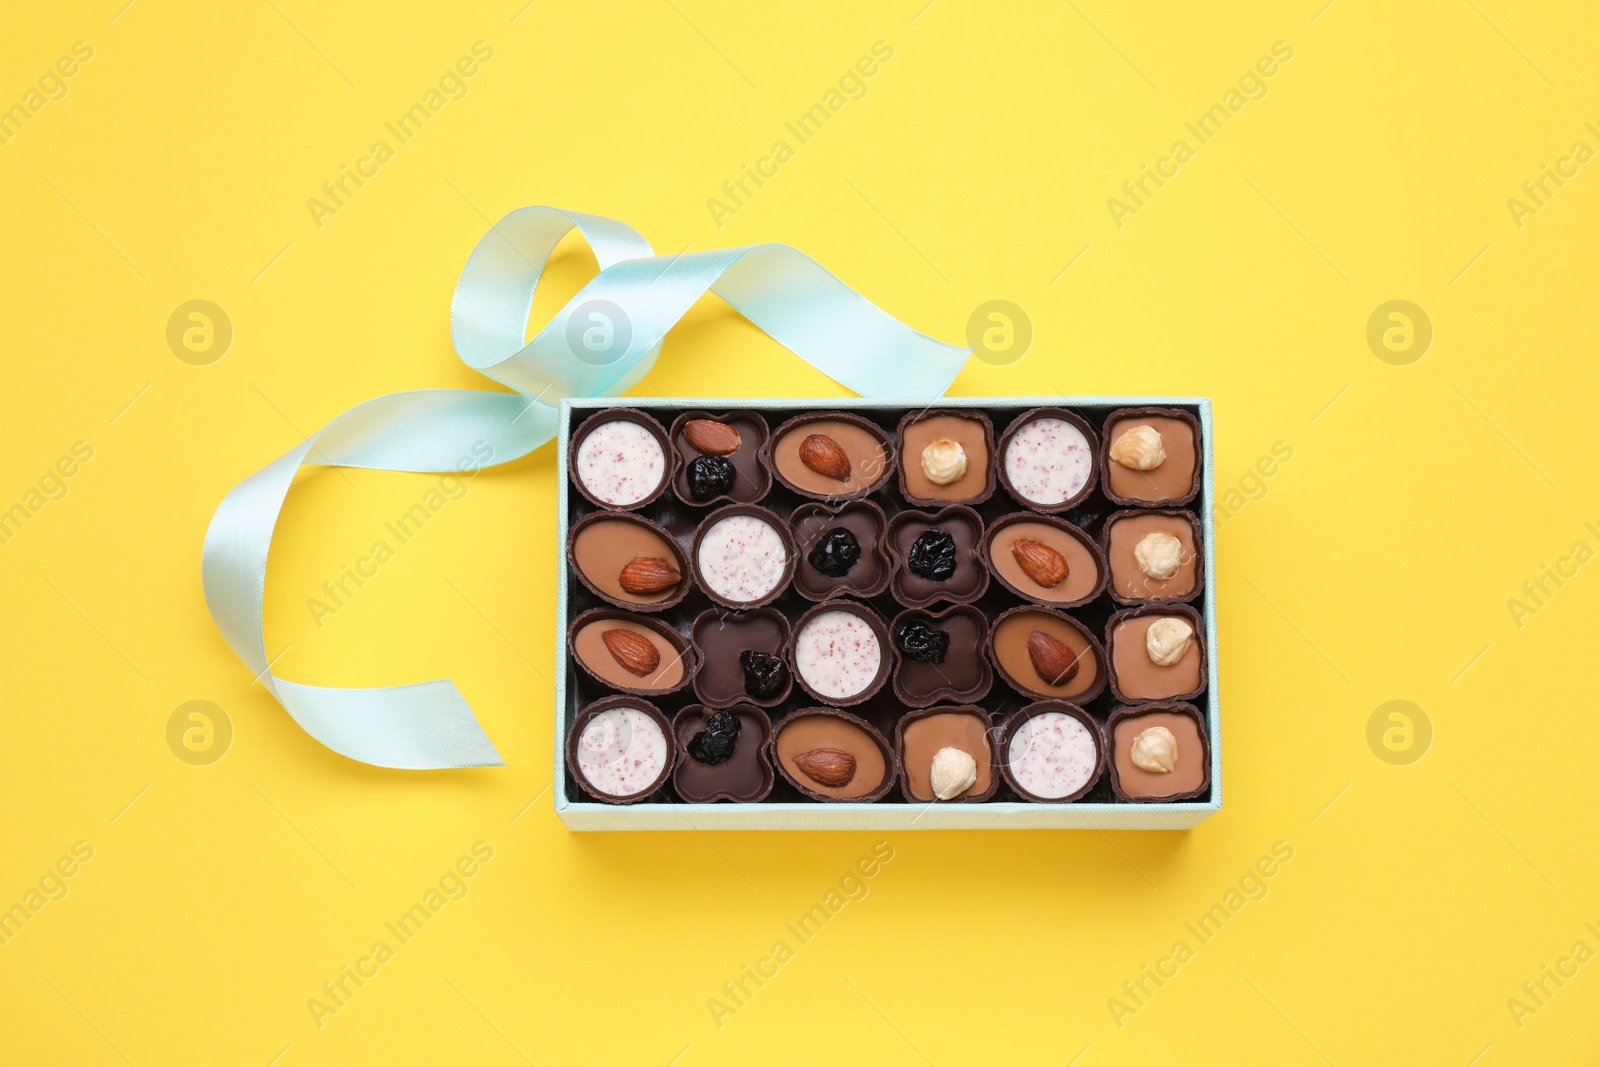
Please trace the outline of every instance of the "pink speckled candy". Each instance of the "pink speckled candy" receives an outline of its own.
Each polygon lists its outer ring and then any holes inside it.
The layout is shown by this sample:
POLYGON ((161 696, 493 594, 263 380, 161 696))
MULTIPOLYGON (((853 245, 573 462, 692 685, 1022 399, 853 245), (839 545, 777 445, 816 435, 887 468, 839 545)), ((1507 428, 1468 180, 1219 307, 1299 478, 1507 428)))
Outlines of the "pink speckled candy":
POLYGON ((866 690, 877 676, 882 660, 882 653, 876 633, 866 620, 847 611, 827 611, 816 615, 801 628, 795 640, 795 668, 810 689, 823 698, 846 699, 866 690))
POLYGON ((657 722, 645 712, 634 708, 614 707, 595 714, 584 727, 577 744, 577 761, 580 772, 591 787, 598 792, 617 797, 631 796, 650 786, 661 773, 667 759, 667 742, 657 722))
POLYGON ((734 514, 719 520, 706 531, 700 542, 697 559, 701 581, 709 591, 730 602, 754 602, 762 599, 772 592, 782 580, 787 563, 787 552, 782 537, 769 523, 754 515, 734 514))
POLYGON ((1018 429, 1011 437, 1004 456, 1006 474, 1013 489, 1027 500, 1046 506, 1059 504, 1077 495, 1087 483, 1092 470, 1091 450, 1083 433, 1069 422, 1054 417, 1042 417, 1030 421, 1018 429))
POLYGON ((584 487, 594 497, 607 505, 624 506, 635 504, 651 495, 661 483, 665 469, 665 456, 659 440, 645 427, 633 421, 618 419, 597 425, 585 435, 578 448, 576 466, 578 476, 584 487))
POLYGON ((1076 717, 1060 712, 1044 712, 1025 721, 1013 736, 1007 754, 1008 765, 1018 785, 1034 796, 1046 799, 1065 797, 1081 789, 1089 780, 1097 765, 1097 753, 1094 741, 1087 728, 1076 717))

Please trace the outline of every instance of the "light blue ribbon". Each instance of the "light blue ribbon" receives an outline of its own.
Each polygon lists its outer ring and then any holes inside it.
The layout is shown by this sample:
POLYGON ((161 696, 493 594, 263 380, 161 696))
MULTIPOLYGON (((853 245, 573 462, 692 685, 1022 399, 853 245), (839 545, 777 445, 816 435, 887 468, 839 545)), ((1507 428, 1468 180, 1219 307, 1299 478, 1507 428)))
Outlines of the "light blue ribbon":
POLYGON ((270 669, 263 634, 263 603, 269 547, 283 502, 300 465, 321 465, 418 472, 475 470, 462 457, 488 455, 487 466, 520 458, 556 436, 560 399, 620 394, 639 382, 654 364, 664 336, 702 295, 712 291, 779 342, 842 385, 866 397, 927 400, 945 393, 971 350, 938 343, 885 314, 801 252, 777 243, 658 258, 637 231, 615 220, 545 207, 527 207, 508 214, 481 239, 467 260, 452 300, 452 341, 464 362, 518 393, 430 390, 391 394, 356 406, 236 487, 220 504, 207 533, 201 566, 207 603, 227 643, 305 731, 335 752, 372 765, 415 770, 503 764, 455 685, 447 679, 367 690, 311 686, 277 677, 270 669), (557 245, 575 226, 593 250, 601 272, 530 341, 522 341, 542 271, 557 245))

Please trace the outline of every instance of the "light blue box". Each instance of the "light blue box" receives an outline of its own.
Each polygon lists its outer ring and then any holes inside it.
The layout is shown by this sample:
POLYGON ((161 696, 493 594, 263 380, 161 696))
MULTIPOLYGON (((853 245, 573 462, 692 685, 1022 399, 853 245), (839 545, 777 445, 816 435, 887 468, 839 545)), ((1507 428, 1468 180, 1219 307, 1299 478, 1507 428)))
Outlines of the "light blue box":
POLYGON ((907 407, 905 402, 857 399, 677 398, 598 398, 562 400, 557 454, 560 563, 558 582, 553 795, 556 814, 572 830, 877 830, 1020 829, 1172 830, 1190 828, 1221 809, 1223 795, 1214 544, 1214 468, 1212 414, 1210 399, 1189 397, 941 397, 932 405, 943 408, 1015 408, 1018 412, 1043 405, 1065 407, 1102 416, 1123 407, 1196 406, 1201 426, 1202 483, 1196 511, 1202 525, 1205 584, 1204 592, 1208 681, 1206 711, 1209 726, 1210 796, 1209 802, 1040 804, 1017 802, 918 805, 908 804, 796 803, 727 804, 647 803, 616 805, 568 798, 565 744, 570 722, 567 645, 569 576, 565 553, 570 520, 565 484, 570 430, 593 410, 622 406, 648 411, 661 408, 724 411, 753 407, 791 411, 836 410, 866 412, 907 407))

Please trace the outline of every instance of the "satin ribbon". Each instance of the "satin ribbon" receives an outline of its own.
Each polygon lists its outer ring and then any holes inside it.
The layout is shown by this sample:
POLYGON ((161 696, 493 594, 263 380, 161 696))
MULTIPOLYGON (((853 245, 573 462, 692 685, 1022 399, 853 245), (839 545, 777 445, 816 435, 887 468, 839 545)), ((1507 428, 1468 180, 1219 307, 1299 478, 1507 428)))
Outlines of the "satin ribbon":
POLYGON ((867 397, 927 401, 944 393, 971 351, 932 340, 886 314, 799 251, 776 243, 658 258, 637 231, 615 220, 545 207, 527 207, 508 214, 480 240, 465 264, 452 300, 452 341, 464 362, 517 393, 429 390, 393 394, 359 404, 236 487, 222 500, 207 532, 202 561, 204 593, 216 623, 232 649, 307 733, 338 753, 367 764, 412 770, 498 765, 504 763, 453 683, 447 680, 365 689, 312 686, 275 676, 267 657, 263 629, 263 602, 270 541, 288 489, 302 464, 422 472, 475 471, 467 457, 486 457, 485 467, 517 459, 546 443, 557 434, 560 399, 621 394, 641 380, 654 364, 664 336, 702 295, 712 291, 777 341, 847 388, 867 397), (523 340, 540 276, 555 247, 575 227, 593 250, 601 271, 528 343, 523 340))

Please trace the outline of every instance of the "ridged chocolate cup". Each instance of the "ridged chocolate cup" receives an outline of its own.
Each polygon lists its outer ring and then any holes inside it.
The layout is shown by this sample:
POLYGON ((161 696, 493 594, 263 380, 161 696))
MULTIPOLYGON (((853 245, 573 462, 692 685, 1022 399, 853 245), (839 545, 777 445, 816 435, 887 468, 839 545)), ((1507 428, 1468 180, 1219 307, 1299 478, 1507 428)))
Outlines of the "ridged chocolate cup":
POLYGON ((659 422, 644 412, 630 408, 619 407, 602 409, 585 419, 571 435, 568 450, 568 475, 570 483, 591 503, 605 510, 617 512, 631 512, 645 507, 659 499, 675 475, 676 458, 668 435, 659 422), (577 459, 580 447, 589 432, 599 425, 619 420, 632 422, 642 426, 655 437, 662 447, 664 466, 661 481, 648 496, 634 503, 625 505, 609 504, 594 496, 584 484, 578 474, 577 459))
POLYGON ((796 622, 786 648, 785 658, 795 682, 812 698, 837 707, 849 707, 864 703, 879 692, 894 672, 899 657, 886 623, 880 614, 869 605, 850 599, 840 598, 819 603, 805 611, 796 622), (798 668, 795 652, 800 635, 808 622, 819 615, 831 611, 843 611, 867 621, 878 640, 880 648, 880 665, 872 682, 864 689, 851 697, 837 698, 815 692, 808 684, 798 668))
POLYGON ((979 409, 931 409, 909 413, 900 419, 895 437, 899 460, 896 465, 900 495, 913 505, 926 508, 937 508, 954 504, 979 505, 990 499, 997 487, 996 466, 996 437, 992 420, 979 409), (904 446, 906 429, 915 423, 935 417, 959 418, 982 425, 987 454, 985 485, 977 495, 960 498, 927 497, 914 495, 908 487, 904 465, 908 462, 921 463, 921 455, 912 457, 904 446))
POLYGON ((1199 613, 1187 604, 1145 604, 1140 606, 1119 610, 1111 615, 1105 626, 1105 650, 1110 689, 1120 704, 1134 704, 1150 698, 1131 698, 1121 690, 1115 663, 1115 631, 1119 624, 1127 620, 1154 615, 1163 616, 1180 616, 1194 628, 1193 640, 1199 654, 1199 682, 1191 691, 1159 699, 1165 701, 1191 701, 1206 689, 1208 682, 1208 659, 1205 638, 1205 624, 1199 613))
POLYGON ((1108 583, 1107 590, 1111 598, 1119 605, 1171 605, 1191 602, 1200 597, 1206 587, 1205 554, 1202 523, 1193 512, 1174 508, 1136 508, 1116 511, 1106 517, 1101 533, 1100 548, 1107 567, 1108 583), (1114 581, 1110 581, 1111 565, 1110 532, 1116 522, 1124 518, 1161 515, 1179 518, 1187 521, 1191 528, 1195 551, 1195 585, 1190 592, 1181 596, 1165 598, 1132 598, 1118 593, 1114 581))
POLYGON ((761 450, 762 462, 778 482, 797 494, 809 499, 836 502, 863 498, 883 487, 894 476, 897 453, 894 439, 877 424, 859 415, 848 412, 811 412, 788 419, 769 435, 761 450), (884 455, 884 469, 866 485, 850 491, 824 492, 804 488, 789 480, 778 467, 773 458, 774 447, 791 432, 808 424, 821 421, 840 421, 857 425, 879 439, 884 455))
POLYGON ((737 410, 718 415, 700 411, 685 412, 674 420, 668 432, 669 444, 675 456, 675 469, 671 480, 675 497, 687 506, 700 508, 724 503, 758 503, 769 494, 772 480, 770 472, 759 457, 768 437, 768 424, 759 413, 749 410, 737 410), (740 475, 753 479, 753 490, 747 493, 729 492, 701 501, 695 499, 689 491, 688 470, 691 461, 702 454, 687 443, 683 431, 684 425, 692 419, 708 419, 733 426, 741 435, 741 447, 728 456, 737 469, 745 465, 749 470, 740 470, 734 484, 736 490, 741 484, 740 475))
POLYGON ((792 692, 794 673, 789 663, 788 652, 791 630, 787 617, 775 608, 767 607, 748 612, 731 612, 718 608, 710 609, 697 616, 690 625, 690 638, 699 654, 700 664, 693 682, 695 695, 708 707, 722 709, 741 703, 749 703, 762 708, 771 708, 782 704, 792 692), (783 661, 787 680, 780 693, 769 699, 756 699, 743 690, 742 665, 735 663, 733 667, 740 679, 739 687, 723 689, 716 680, 725 672, 711 664, 702 635, 707 628, 743 626, 758 618, 770 620, 778 630, 778 639, 753 650, 772 653, 783 661))
POLYGON ((704 594, 713 602, 735 610, 746 610, 761 607, 778 598, 790 585, 796 568, 798 554, 795 540, 787 524, 769 509, 755 504, 730 504, 717 509, 701 520, 695 530, 689 553, 697 584, 704 594), (699 551, 703 540, 709 530, 723 519, 736 515, 748 515, 756 517, 770 525, 778 534, 785 547, 786 560, 780 580, 768 594, 753 601, 736 601, 725 598, 711 589, 701 576, 699 570, 699 551))
POLYGON ((1156 701, 1117 709, 1109 716, 1105 733, 1111 790, 1117 800, 1126 803, 1171 803, 1196 799, 1206 794, 1210 786, 1210 740, 1205 716, 1194 706, 1180 701, 1156 701), (1124 790, 1117 771, 1116 762, 1110 751, 1115 735, 1115 728, 1121 721, 1153 712, 1163 712, 1190 717, 1196 722, 1202 749, 1201 755, 1203 772, 1200 786, 1194 789, 1168 795, 1152 796, 1131 795, 1124 790))
POLYGON ((807 707, 798 709, 778 722, 769 743, 770 763, 789 784, 810 799, 824 803, 872 803, 881 799, 893 788, 899 777, 899 763, 896 751, 880 731, 865 720, 849 712, 831 707, 807 707), (859 728, 882 750, 885 766, 884 780, 872 791, 856 797, 837 797, 815 791, 802 776, 791 775, 777 754, 778 741, 784 731, 798 721, 811 716, 824 716, 843 720, 859 728))
POLYGON ((1023 413, 1010 424, 1000 440, 995 462, 997 479, 1011 497, 1024 508, 1046 514, 1057 514, 1068 511, 1082 503, 1095 490, 1100 474, 1100 454, 1099 435, 1093 426, 1078 414, 1061 407, 1040 407, 1023 413), (1081 490, 1073 496, 1057 504, 1045 504, 1029 499, 1015 489, 1006 471, 1005 456, 1011 441, 1019 429, 1033 420, 1047 417, 1069 422, 1083 434, 1088 446, 1091 464, 1090 474, 1081 490))
POLYGON ((844 595, 870 598, 883 592, 890 582, 894 566, 887 548, 888 519, 881 507, 869 499, 858 499, 831 505, 818 501, 801 504, 791 513, 790 524, 797 547, 797 558, 792 587, 801 597, 814 602, 824 602, 844 595), (862 559, 842 578, 831 578, 815 570, 808 561, 808 553, 826 533, 839 523, 831 521, 847 513, 867 515, 876 525, 877 535, 872 545, 861 544, 862 559), (877 563, 878 579, 864 584, 851 580, 868 558, 877 563))
POLYGON ((1091 791, 1107 772, 1107 766, 1110 761, 1105 733, 1091 715, 1075 703, 1056 700, 1045 700, 1028 705, 1012 715, 1003 726, 995 754, 996 763, 1009 787, 1027 802, 1045 804, 1067 804, 1076 801, 1091 791), (1026 721, 1047 712, 1060 712, 1074 717, 1088 729, 1094 740, 1096 751, 1096 770, 1079 790, 1062 797, 1046 798, 1033 794, 1019 784, 1011 769, 1009 757, 1009 748, 1016 733, 1026 721))
POLYGON ((606 510, 593 512, 573 523, 569 531, 567 546, 567 563, 585 587, 608 604, 631 611, 650 613, 660 612, 675 606, 687 596, 695 584, 689 560, 676 538, 663 526, 647 518, 625 511, 606 510), (629 522, 647 528, 662 540, 673 554, 681 577, 677 587, 667 598, 654 602, 642 602, 623 599, 602 590, 578 564, 574 552, 574 547, 579 534, 590 525, 605 522, 629 522))
POLYGON ((1110 581, 1109 567, 1100 544, 1081 528, 1058 516, 1029 511, 1010 513, 992 522, 986 531, 983 544, 983 555, 995 581, 1016 596, 1040 605, 1060 609, 1069 609, 1093 602, 1104 593, 1110 581), (993 562, 993 546, 997 535, 1010 526, 1023 522, 1043 524, 1059 530, 1081 543, 1095 561, 1099 578, 1088 595, 1070 600, 1054 600, 1041 596, 1038 587, 1028 588, 1012 582, 993 562))
POLYGON ((658 793, 673 772, 677 749, 671 723, 655 705, 639 697, 630 695, 616 695, 594 701, 580 710, 569 729, 565 745, 566 760, 569 776, 585 794, 602 802, 619 805, 635 803, 658 793), (667 743, 667 756, 662 770, 649 787, 636 793, 621 797, 609 795, 592 787, 579 768, 577 760, 577 744, 583 729, 598 712, 618 707, 634 708, 646 712, 659 726, 667 743))
POLYGON ((642 697, 659 697, 674 693, 691 684, 698 671, 700 661, 699 654, 676 629, 662 620, 615 608, 592 608, 580 614, 568 629, 568 651, 571 658, 580 668, 600 685, 615 692, 642 697), (646 688, 620 685, 603 677, 578 654, 575 642, 578 633, 590 624, 608 620, 623 621, 646 628, 661 637, 678 655, 684 667, 684 677, 675 685, 662 688, 646 688))
POLYGON ((979 668, 980 680, 969 689, 960 690, 947 685, 933 689, 925 694, 914 694, 903 686, 903 677, 915 664, 937 670, 938 664, 925 664, 906 655, 896 644, 897 662, 893 677, 893 691, 901 703, 914 708, 923 707, 945 701, 969 704, 982 700, 989 694, 993 683, 993 670, 984 651, 988 641, 989 627, 987 615, 973 604, 957 604, 937 611, 926 608, 909 608, 899 613, 889 624, 891 640, 895 640, 902 623, 918 619, 926 621, 937 630, 939 620, 959 615, 975 620, 978 631, 978 640, 970 650, 956 648, 953 643, 945 659, 966 652, 979 668))
POLYGON ((895 732, 895 745, 899 767, 898 777, 902 794, 909 804, 936 804, 981 803, 992 799, 997 792, 1002 780, 998 756, 993 739, 993 730, 988 713, 983 707, 969 704, 928 707, 909 712, 897 722, 895 732), (919 720, 936 714, 968 714, 980 719, 985 727, 985 738, 989 748, 990 784, 985 791, 975 794, 964 794, 950 800, 931 799, 926 801, 913 797, 905 751, 905 734, 907 726, 919 720))
POLYGON ((1108 473, 1102 477, 1104 495, 1114 503, 1124 507, 1159 508, 1173 508, 1185 506, 1192 502, 1199 492, 1204 465, 1201 429, 1198 419, 1191 413, 1182 409, 1155 407, 1137 407, 1116 410, 1109 414, 1102 425, 1100 457, 1103 471, 1108 471, 1114 462, 1110 456, 1110 448, 1114 442, 1109 429, 1122 420, 1152 417, 1169 418, 1187 423, 1193 434, 1196 452, 1192 483, 1187 492, 1181 496, 1158 500, 1150 500, 1121 496, 1112 490, 1108 473))
POLYGON ((1078 704, 1089 704, 1104 691, 1108 683, 1109 669, 1105 652, 1096 636, 1081 622, 1063 612, 1039 605, 1029 604, 1011 608, 997 616, 992 621, 985 649, 998 675, 1019 694, 1038 701, 1078 704), (1085 639, 1088 651, 1095 656, 1097 668, 1096 678, 1088 688, 1068 697, 1044 692, 1027 684, 1010 673, 996 652, 995 641, 1003 622, 1013 616, 1028 613, 1044 614, 1065 622, 1085 639))
POLYGON ((770 717, 760 709, 748 704, 738 704, 726 709, 712 709, 699 704, 691 704, 679 711, 673 720, 673 734, 677 755, 672 777, 675 791, 686 803, 712 803, 723 800, 739 803, 759 803, 769 795, 776 781, 770 751, 773 730, 770 717), (727 710, 737 714, 742 712, 740 741, 742 741, 747 721, 754 721, 760 729, 760 737, 756 743, 755 756, 759 768, 763 773, 760 787, 748 794, 737 794, 721 789, 702 794, 687 790, 683 783, 686 771, 695 761, 688 748, 689 742, 700 732, 693 728, 706 719, 707 713, 716 710, 727 710))
POLYGON ((989 587, 989 568, 984 549, 985 535, 983 520, 977 511, 965 505, 953 504, 933 512, 908 510, 899 512, 890 520, 886 540, 893 563, 893 575, 890 583, 894 597, 901 605, 909 607, 924 607, 944 601, 957 604, 970 603, 980 599, 989 587), (978 576, 958 594, 948 591, 954 578, 944 583, 937 583, 930 594, 918 596, 908 593, 906 587, 908 576, 919 581, 929 581, 909 572, 909 550, 912 537, 903 548, 899 543, 901 530, 909 526, 922 525, 928 528, 957 523, 967 526, 973 532, 969 559, 958 560, 958 568, 963 563, 971 564, 978 576))

